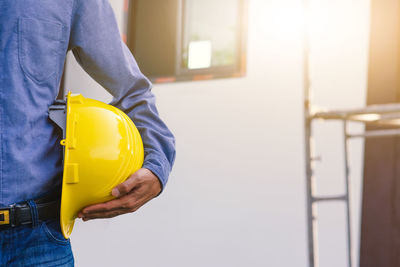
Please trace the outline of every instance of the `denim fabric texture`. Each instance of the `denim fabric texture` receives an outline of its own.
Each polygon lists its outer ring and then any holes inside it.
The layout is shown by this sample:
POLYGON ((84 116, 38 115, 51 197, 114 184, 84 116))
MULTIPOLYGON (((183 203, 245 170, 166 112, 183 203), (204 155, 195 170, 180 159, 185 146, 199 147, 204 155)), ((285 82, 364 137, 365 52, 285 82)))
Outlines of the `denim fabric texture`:
MULTIPOLYGON (((164 188, 175 158, 175 143, 173 135, 160 118, 155 105, 155 98, 151 90, 151 83, 140 71, 130 51, 122 41, 112 9, 106 0, 0 0, 0 206, 35 198, 60 186, 62 174, 62 148, 59 143, 62 133, 48 118, 48 108, 56 99, 67 52, 71 50, 85 71, 113 95, 113 105, 123 110, 135 123, 141 134, 145 149, 144 167, 150 169, 160 180, 164 188)), ((40 228, 35 229, 34 233, 39 236, 40 228)))
POLYGON ((58 266, 67 267, 74 267, 74 259, 71 249, 70 240, 63 239, 58 220, 51 220, 43 222, 36 222, 36 227, 28 226, 24 226, 0 231, 0 266, 15 267, 35 266, 36 267, 54 267, 58 266))

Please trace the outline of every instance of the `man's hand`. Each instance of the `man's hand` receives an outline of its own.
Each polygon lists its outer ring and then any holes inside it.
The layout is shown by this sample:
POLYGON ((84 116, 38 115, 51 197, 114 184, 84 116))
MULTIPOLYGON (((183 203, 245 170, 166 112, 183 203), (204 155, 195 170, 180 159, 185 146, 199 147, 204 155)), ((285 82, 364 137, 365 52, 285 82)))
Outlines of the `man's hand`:
POLYGON ((84 208, 77 216, 85 221, 93 219, 104 218, 110 218, 127 213, 134 212, 147 202, 158 195, 161 190, 161 185, 158 178, 148 169, 142 168, 133 174, 123 183, 119 185, 112 190, 112 195, 116 197, 116 199, 103 203, 92 205, 84 208))

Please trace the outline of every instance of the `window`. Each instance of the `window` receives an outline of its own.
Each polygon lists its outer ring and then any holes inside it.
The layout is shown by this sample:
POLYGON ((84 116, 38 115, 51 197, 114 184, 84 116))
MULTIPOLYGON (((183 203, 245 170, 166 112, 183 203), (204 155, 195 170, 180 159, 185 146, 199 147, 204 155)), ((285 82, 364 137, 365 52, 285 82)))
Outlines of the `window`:
POLYGON ((247 0, 131 0, 129 7, 128 32, 128 44, 144 74, 154 82, 169 82, 183 80, 195 80, 228 77, 237 77, 245 75, 246 59, 245 53, 246 45, 247 0))

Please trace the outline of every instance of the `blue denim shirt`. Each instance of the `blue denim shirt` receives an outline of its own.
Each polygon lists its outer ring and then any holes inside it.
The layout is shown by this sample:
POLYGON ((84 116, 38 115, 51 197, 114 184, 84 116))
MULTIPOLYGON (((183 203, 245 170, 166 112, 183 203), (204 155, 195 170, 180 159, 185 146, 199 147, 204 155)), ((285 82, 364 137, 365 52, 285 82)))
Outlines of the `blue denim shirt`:
POLYGON ((37 197, 55 188, 60 185, 62 174, 62 149, 60 145, 60 131, 48 118, 48 108, 54 101, 57 95, 67 51, 71 50, 82 67, 114 97, 112 104, 126 112, 134 122, 141 133, 145 148, 145 158, 144 167, 149 169, 158 176, 163 186, 166 184, 175 156, 174 137, 159 117, 155 104, 155 98, 151 91, 151 83, 140 71, 131 53, 121 39, 113 12, 107 0, 0 0, 0 204, 5 205, 37 197))

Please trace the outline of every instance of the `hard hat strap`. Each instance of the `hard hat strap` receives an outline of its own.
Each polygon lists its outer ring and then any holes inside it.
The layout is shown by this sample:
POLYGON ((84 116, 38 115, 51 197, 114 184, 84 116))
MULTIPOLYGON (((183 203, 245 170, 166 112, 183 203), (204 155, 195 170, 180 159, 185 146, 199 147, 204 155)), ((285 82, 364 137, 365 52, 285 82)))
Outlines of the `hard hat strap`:
POLYGON ((65 138, 66 134, 66 102, 63 100, 56 100, 54 104, 49 107, 49 116, 50 120, 54 122, 61 129, 63 133, 63 138, 65 138))

